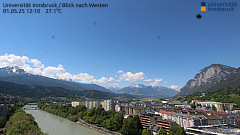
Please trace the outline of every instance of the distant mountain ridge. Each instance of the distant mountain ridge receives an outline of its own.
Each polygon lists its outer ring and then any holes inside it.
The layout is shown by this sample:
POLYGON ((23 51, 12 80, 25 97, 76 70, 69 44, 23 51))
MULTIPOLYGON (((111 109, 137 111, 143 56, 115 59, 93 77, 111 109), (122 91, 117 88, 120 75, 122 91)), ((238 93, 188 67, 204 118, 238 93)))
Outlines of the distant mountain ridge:
POLYGON ((184 87, 180 89, 180 93, 176 96, 184 96, 199 93, 207 92, 211 92, 226 88, 227 87, 236 88, 240 87, 240 68, 236 68, 224 65, 218 64, 213 64, 209 66, 202 69, 199 73, 195 75, 194 79, 189 80, 185 85, 184 87))
POLYGON ((136 95, 139 95, 143 97, 154 97, 161 98, 170 97, 174 96, 180 92, 173 89, 163 86, 154 86, 139 84, 132 84, 126 87, 111 87, 107 88, 109 89, 116 93, 124 93, 136 95))
POLYGON ((34 75, 26 72, 22 69, 16 66, 14 67, 8 67, 0 68, 0 81, 6 81, 22 85, 27 85, 32 86, 37 85, 51 87, 61 87, 67 89, 76 91, 91 90, 97 90, 107 92, 112 92, 101 86, 94 84, 83 84, 81 83, 68 81, 50 78, 38 75, 34 75))
POLYGON ((111 92, 107 92, 92 90, 77 91, 69 90, 59 87, 55 87, 37 86, 33 86, 21 85, 9 82, 1 81, 0 82, 0 93, 5 94, 16 96, 34 98, 53 97, 64 97, 73 99, 80 98, 84 98, 82 97, 89 98, 105 99, 112 98, 134 98, 134 96, 126 94, 116 94, 111 92))

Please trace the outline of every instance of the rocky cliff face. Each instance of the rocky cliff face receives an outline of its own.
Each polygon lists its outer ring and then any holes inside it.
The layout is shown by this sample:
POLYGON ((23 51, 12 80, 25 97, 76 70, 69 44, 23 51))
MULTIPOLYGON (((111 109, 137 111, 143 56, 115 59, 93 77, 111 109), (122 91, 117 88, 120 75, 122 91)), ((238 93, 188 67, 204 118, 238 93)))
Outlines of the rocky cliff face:
POLYGON ((182 89, 188 88, 192 88, 203 85, 212 84, 212 83, 215 84, 219 82, 225 78, 226 78, 226 76, 230 74, 237 69, 235 68, 223 65, 217 64, 213 64, 201 70, 200 71, 199 73, 195 75, 194 79, 191 80, 187 82, 187 83, 182 89))
POLYGON ((199 91, 196 90, 205 91, 207 91, 206 87, 208 87, 216 85, 225 80, 233 73, 238 69, 229 66, 218 64, 213 64, 209 66, 202 69, 199 73, 195 75, 194 79, 189 80, 183 88, 181 88, 180 92, 178 95, 182 96, 195 93, 199 91))

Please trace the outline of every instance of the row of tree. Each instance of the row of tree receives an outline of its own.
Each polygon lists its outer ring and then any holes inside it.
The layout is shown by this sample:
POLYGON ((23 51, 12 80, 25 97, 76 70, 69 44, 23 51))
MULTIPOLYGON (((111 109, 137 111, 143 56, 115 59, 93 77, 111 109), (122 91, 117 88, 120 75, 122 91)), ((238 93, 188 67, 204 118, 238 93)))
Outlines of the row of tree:
MULTIPOLYGON (((66 105, 46 105, 46 104, 42 102, 38 102, 38 108, 39 108, 50 113, 63 117, 75 122, 81 119, 81 120, 85 120, 87 123, 94 124, 100 127, 104 127, 112 131, 116 131, 121 133, 125 135, 152 135, 152 133, 150 129, 143 129, 139 118, 137 115, 133 117, 129 117, 125 119, 124 118, 122 113, 118 113, 112 110, 106 111, 100 105, 98 108, 94 108, 88 109, 84 106, 79 105, 75 107, 70 106, 66 105)), ((174 135, 184 135, 186 134, 184 130, 184 129, 179 126, 175 127, 171 127, 169 133, 169 134, 174 135)), ((161 129, 158 135, 165 135, 167 134, 166 130, 162 129, 161 129)))
POLYGON ((123 133, 121 134, 136 135, 141 135, 142 133, 142 129, 143 129, 138 116, 132 117, 128 117, 128 118, 124 120, 123 115, 112 110, 106 111, 101 106, 97 108, 93 108, 86 110, 88 109, 84 106, 78 105, 80 106, 75 107, 64 105, 66 106, 58 105, 47 105, 42 102, 38 102, 38 108, 39 108, 50 113, 66 118, 75 122, 79 119, 85 120, 87 123, 94 124, 101 127, 104 127, 112 131, 117 131, 123 133))

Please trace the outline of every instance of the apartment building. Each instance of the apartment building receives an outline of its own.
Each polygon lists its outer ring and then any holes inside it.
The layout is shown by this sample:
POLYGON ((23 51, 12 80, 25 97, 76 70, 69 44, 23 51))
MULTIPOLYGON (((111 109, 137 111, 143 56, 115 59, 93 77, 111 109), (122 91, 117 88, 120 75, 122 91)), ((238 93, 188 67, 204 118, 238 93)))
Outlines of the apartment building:
POLYGON ((100 106, 100 104, 101 106, 100 101, 85 101, 85 105, 87 109, 96 108, 100 106))
POLYGON ((162 116, 162 119, 166 120, 170 118, 167 118, 170 116, 168 116, 171 112, 163 110, 158 110, 160 111, 155 111, 155 114, 158 115, 162 116))
POLYGON ((115 110, 115 100, 111 99, 109 100, 104 100, 102 103, 102 105, 105 111, 111 110, 115 110))
POLYGON ((116 112, 120 112, 125 110, 125 106, 121 105, 115 105, 115 110, 116 112))
POLYGON ((83 101, 75 101, 71 102, 72 107, 75 107, 79 105, 83 105, 81 106, 85 105, 85 102, 83 101))
POLYGON ((228 110, 232 110, 234 108, 232 107, 237 108, 238 107, 237 104, 233 103, 223 103, 227 111, 228 110))
POLYGON ((143 115, 145 114, 145 109, 147 108, 140 106, 128 106, 130 107, 125 107, 125 114, 130 114, 143 115))
POLYGON ((210 101, 203 102, 199 101, 196 101, 195 104, 201 104, 201 106, 211 107, 212 109, 213 105, 216 109, 216 111, 220 112, 224 112, 223 105, 223 103, 210 101))

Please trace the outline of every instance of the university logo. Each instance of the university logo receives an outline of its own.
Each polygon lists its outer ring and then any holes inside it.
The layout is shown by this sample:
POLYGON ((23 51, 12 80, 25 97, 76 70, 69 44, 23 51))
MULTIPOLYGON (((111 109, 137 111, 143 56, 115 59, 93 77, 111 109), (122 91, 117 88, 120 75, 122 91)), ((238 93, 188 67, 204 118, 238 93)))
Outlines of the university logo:
POLYGON ((211 2, 205 3, 207 2, 201 2, 201 10, 202 12, 207 11, 236 11, 236 9, 235 9, 237 6, 237 2, 211 2))
POLYGON ((206 11, 206 2, 201 2, 201 11, 206 11))

